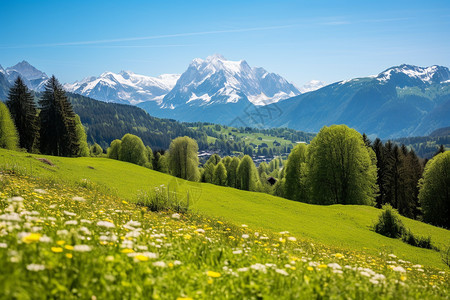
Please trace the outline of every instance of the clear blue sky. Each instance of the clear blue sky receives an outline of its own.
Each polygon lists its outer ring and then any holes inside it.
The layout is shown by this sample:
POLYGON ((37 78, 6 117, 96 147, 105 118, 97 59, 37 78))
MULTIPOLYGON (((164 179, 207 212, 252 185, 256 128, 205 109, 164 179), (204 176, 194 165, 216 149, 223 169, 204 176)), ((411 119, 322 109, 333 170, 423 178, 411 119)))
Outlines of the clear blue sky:
POLYGON ((194 57, 204 58, 212 53, 220 53, 230 60, 245 59, 252 66, 261 66, 270 71, 278 73, 299 86, 312 79, 319 79, 328 83, 355 77, 376 74, 391 66, 404 63, 426 66, 435 64, 450 66, 450 1, 379 1, 316 1, 230 1, 211 0, 207 1, 33 1, 0 1, 0 8, 2 24, 0 31, 0 64, 5 68, 25 59, 48 74, 54 74, 63 82, 70 82, 107 71, 131 70, 136 73, 154 76, 164 73, 182 73, 194 57))

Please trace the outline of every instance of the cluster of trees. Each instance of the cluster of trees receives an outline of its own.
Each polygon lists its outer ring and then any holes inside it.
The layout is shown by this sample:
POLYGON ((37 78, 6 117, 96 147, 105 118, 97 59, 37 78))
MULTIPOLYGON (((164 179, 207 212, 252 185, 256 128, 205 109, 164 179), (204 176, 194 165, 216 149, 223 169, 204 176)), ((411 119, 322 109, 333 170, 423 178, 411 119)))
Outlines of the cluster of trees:
POLYGON ((400 214, 412 218, 418 218, 421 213, 418 198, 419 189, 418 184, 419 180, 422 176, 425 161, 420 159, 413 150, 409 150, 405 145, 399 146, 390 142, 383 143, 377 138, 373 143, 367 142, 373 149, 376 155, 377 159, 378 176, 377 181, 379 188, 379 193, 376 199, 376 207, 381 208, 384 204, 389 204, 398 210, 400 214))
POLYGON ((89 153, 84 129, 79 119, 74 112, 62 86, 53 75, 45 85, 45 90, 39 100, 39 113, 34 101, 34 97, 20 77, 16 79, 14 86, 10 89, 6 106, 2 103, 0 106, 0 122, 4 124, 0 130, 1 131, 0 140, 6 140, 1 142, 0 146, 10 149, 15 149, 19 147, 29 152, 39 152, 45 154, 60 156, 80 156, 89 153))
POLYGON ((197 123, 187 123, 188 126, 196 128, 198 131, 205 132, 207 135, 215 138, 215 142, 208 145, 208 149, 218 152, 222 155, 232 155, 238 153, 251 156, 264 156, 272 157, 289 153, 293 146, 289 143, 281 143, 275 140, 274 142, 269 144, 265 143, 258 145, 246 142, 241 136, 242 135, 246 136, 258 134, 268 135, 282 139, 291 141, 291 143, 295 143, 299 141, 310 142, 315 135, 313 134, 286 128, 258 129, 249 127, 235 128, 216 124, 196 122, 197 123))
MULTIPOLYGON (((132 134, 125 134, 120 140, 118 139, 113 140, 107 150, 106 156, 109 158, 132 163, 135 164, 164 173, 169 173, 167 155, 162 151, 153 152, 150 146, 144 144, 141 138, 132 134)), ((194 151, 197 153, 198 149, 194 151)))
POLYGON ((408 148, 412 148, 418 156, 422 158, 429 159, 433 157, 436 153, 439 147, 443 147, 450 148, 450 127, 438 129, 428 136, 422 137, 413 137, 401 138, 391 141, 399 145, 405 144, 408 148))
POLYGON ((285 176, 281 182, 281 196, 298 201, 317 204, 364 204, 369 205, 373 204, 378 190, 376 182, 377 178, 376 157, 372 149, 364 143, 362 136, 355 130, 343 125, 335 125, 328 127, 323 127, 309 145, 301 144, 297 145, 290 154, 286 165, 285 176))
POLYGON ((121 104, 101 102, 78 94, 67 93, 74 110, 80 117, 82 122, 86 127, 87 141, 91 144, 97 143, 104 149, 108 148, 112 141, 129 133, 140 137, 145 145, 150 145, 153 150, 165 150, 169 148, 171 141, 177 137, 186 136, 193 138, 197 141, 200 150, 206 150, 208 146, 206 133, 189 128, 186 124, 178 122, 174 120, 156 118, 151 116, 139 107, 121 104))

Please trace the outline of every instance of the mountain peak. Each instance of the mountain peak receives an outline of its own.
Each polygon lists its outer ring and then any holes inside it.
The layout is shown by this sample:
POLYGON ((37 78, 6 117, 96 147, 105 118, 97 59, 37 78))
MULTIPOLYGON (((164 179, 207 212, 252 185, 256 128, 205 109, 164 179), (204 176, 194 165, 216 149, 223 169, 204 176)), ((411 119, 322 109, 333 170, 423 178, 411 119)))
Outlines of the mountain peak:
POLYGON ((6 69, 7 73, 12 73, 16 72, 20 74, 23 78, 24 77, 29 80, 42 79, 48 79, 48 76, 43 72, 39 70, 26 61, 24 60, 15 65, 6 69))
POLYGON ((212 55, 211 55, 206 58, 206 61, 210 62, 208 61, 221 60, 226 60, 226 58, 222 55, 217 53, 212 55))
POLYGON ((400 65, 392 67, 380 73, 376 78, 381 82, 386 82, 390 80, 394 77, 400 75, 405 75, 414 80, 419 80, 425 83, 432 83, 434 82, 439 83, 450 79, 450 72, 448 68, 442 66, 434 65, 426 67, 422 67, 413 65, 405 64, 400 65))
POLYGON ((305 93, 314 91, 326 86, 326 83, 322 81, 318 80, 311 80, 303 85, 300 89, 301 93, 305 93))

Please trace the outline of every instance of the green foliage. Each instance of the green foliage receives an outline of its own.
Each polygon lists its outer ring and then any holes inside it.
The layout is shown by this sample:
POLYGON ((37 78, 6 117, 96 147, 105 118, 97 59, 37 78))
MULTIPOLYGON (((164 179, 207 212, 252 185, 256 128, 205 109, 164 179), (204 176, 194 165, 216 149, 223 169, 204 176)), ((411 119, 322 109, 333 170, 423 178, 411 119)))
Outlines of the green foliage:
MULTIPOLYGON (((169 175, 112 159, 83 157, 75 159, 30 154, 0 149, 0 169, 4 175, 10 170, 36 178, 63 180, 76 185, 78 191, 80 182, 84 179, 112 190, 123 200, 135 198, 138 190, 147 191, 162 184, 169 186, 174 180, 178 180, 178 195, 186 197, 187 191, 191 191, 191 187, 195 186, 198 191, 196 196, 192 193, 191 207, 193 211, 201 211, 207 218, 219 216, 239 226, 244 223, 250 227, 277 232, 288 231, 294 236, 306 238, 316 246, 320 244, 326 245, 327 249, 335 249, 337 245, 352 252, 352 256, 364 253, 374 258, 379 257, 380 252, 386 255, 392 253, 404 260, 436 268, 448 268, 441 262, 440 253, 414 247, 393 239, 388 238, 369 230, 380 214, 380 210, 373 207, 362 205, 333 205, 327 206, 306 204, 277 197, 266 194, 249 192, 227 187, 185 181, 169 175), (50 167, 35 158, 46 158, 58 167, 50 167)), ((416 234, 422 236, 431 236, 434 245, 441 248, 445 245, 450 245, 450 232, 444 229, 406 218, 400 217, 403 223, 416 234)), ((123 216, 132 217, 125 213, 116 213, 114 216, 123 221, 123 216)), ((96 216, 98 214, 98 208, 93 207, 96 216)), ((104 218, 104 214, 98 217, 104 218)), ((283 248, 281 243, 279 249, 283 248)))
POLYGON ((375 232, 388 237, 392 238, 396 238, 401 237, 405 229, 399 217, 397 212, 389 205, 385 205, 382 212, 379 217, 378 221, 374 227, 375 232))
POLYGON ((38 143, 39 131, 39 126, 36 107, 33 96, 24 83, 20 75, 16 80, 13 87, 10 88, 7 102, 6 103, 10 111, 12 119, 13 119, 19 136, 19 147, 25 149, 29 152, 33 152, 38 143))
POLYGON ((145 164, 146 167, 150 169, 153 169, 153 164, 154 158, 152 148, 151 150, 150 146, 145 146, 147 155, 148 163, 145 164))
POLYGON ((73 106, 74 111, 80 116, 82 123, 86 126, 87 130, 88 142, 92 144, 95 142, 99 143, 103 148, 107 148, 113 140, 120 138, 128 133, 133 134, 140 137, 145 145, 150 145, 154 150, 167 149, 174 138, 182 136, 188 136, 196 140, 201 150, 207 148, 207 137, 204 132, 191 129, 185 124, 173 120, 156 118, 151 116, 141 108, 135 106, 112 103, 107 103, 76 94, 68 93, 69 99, 73 106))
POLYGON ((107 150, 107 155, 109 158, 119 160, 119 155, 122 142, 121 140, 117 139, 115 140, 113 140, 107 150))
POLYGON ((188 137, 178 137, 171 142, 169 149, 169 169, 171 174, 177 177, 192 181, 198 181, 200 177, 198 166, 198 146, 196 141, 188 137))
POLYGON ((119 155, 119 160, 128 162, 136 164, 142 166, 148 162, 148 156, 147 151, 142 141, 139 137, 132 134, 127 134, 122 137, 120 146, 119 155))
POLYGON ((207 163, 203 166, 202 177, 201 177, 203 182, 209 183, 213 183, 214 173, 215 169, 215 165, 213 163, 209 162, 210 163, 207 163))
POLYGON ((4 148, 6 149, 13 150, 17 149, 19 140, 17 132, 15 126, 8 109, 4 103, 0 101, 0 148, 4 148))
POLYGON ((221 161, 221 157, 217 154, 213 154, 213 156, 212 154, 206 163, 211 163, 215 166, 221 161))
POLYGON ((155 158, 155 170, 160 172, 168 174, 169 172, 168 162, 167 155, 163 155, 159 152, 157 152, 155 158))
POLYGON ((225 166, 222 162, 219 162, 215 168, 214 169, 213 183, 220 186, 226 186, 227 182, 227 172, 225 166))
POLYGON ((329 127, 323 127, 308 147, 307 165, 308 167, 308 175, 307 179, 310 190, 310 202, 318 204, 361 204, 372 205, 376 195, 377 189, 376 181, 377 177, 376 157, 373 151, 365 145, 362 136, 356 130, 351 129, 344 125, 334 125, 329 127))
POLYGON ((402 235, 402 241, 410 245, 417 247, 428 249, 433 249, 433 247, 431 241, 431 236, 426 237, 416 236, 408 229, 407 231, 406 229, 402 235))
POLYGON ((237 157, 233 157, 229 163, 226 168, 227 170, 227 184, 229 187, 238 188, 239 188, 237 173, 238 168, 240 163, 240 159, 237 157))
POLYGON ((419 201, 422 208, 424 221, 436 225, 446 228, 450 228, 450 151, 445 151, 445 152, 437 155, 427 163, 423 176, 419 183, 420 187, 419 196, 419 201))
POLYGON ((40 118, 40 144, 41 152, 46 154, 60 156, 76 156, 79 152, 79 141, 77 137, 76 128, 75 114, 70 103, 67 98, 64 88, 53 75, 48 81, 39 103, 41 107, 40 118))
POLYGON ((252 191, 256 191, 258 186, 259 182, 257 178, 258 176, 257 170, 250 156, 245 155, 240 162, 237 171, 237 180, 239 188, 243 190, 252 191))
POLYGON ((81 122, 79 115, 75 115, 76 131, 77 141, 78 139, 79 145, 79 150, 77 156, 82 157, 86 157, 90 155, 90 150, 87 142, 87 138, 84 127, 81 122))
POLYGON ((90 156, 95 157, 102 156, 103 154, 103 150, 99 144, 96 143, 90 147, 90 156))
MULTIPOLYGON (((0 237, 0 292, 4 299, 189 299, 428 299, 447 299, 449 292, 449 272, 405 261, 403 254, 394 265, 389 265, 392 254, 378 247, 374 256, 366 250, 352 250, 335 246, 331 247, 290 233, 279 233, 256 226, 227 221, 222 218, 193 214, 175 214, 168 212, 153 213, 110 194, 64 184, 13 177, 4 194, 18 193, 19 199, 0 198, 0 214, 4 219, 14 217, 19 218, 13 224, 4 228, 0 237), (47 192, 40 195, 36 190, 47 192)), ((90 161, 95 163, 106 162, 111 166, 120 165, 150 174, 156 173, 150 170, 108 159, 82 158, 62 161, 90 161)), ((414 252, 438 254, 431 251, 414 248, 414 252)), ((231 190, 248 196, 254 193, 231 190)), ((265 225, 279 225, 281 222, 266 222, 265 225)), ((306 204, 286 200, 300 207, 306 204)), ((218 190, 226 188, 204 185, 218 190)), ((379 235, 380 240, 391 240, 379 235)), ((254 219, 261 219, 259 215, 254 215, 254 219)), ((232 201, 235 206, 242 203, 232 201)))
POLYGON ((180 213, 184 213, 188 212, 189 208, 189 198, 187 198, 187 201, 180 200, 177 191, 171 190, 164 185, 155 188, 149 192, 140 192, 137 196, 136 204, 142 206, 147 207, 150 211, 154 212, 165 211, 174 211, 180 213))
POLYGON ((306 183, 306 170, 307 146, 304 144, 299 144, 294 147, 289 155, 288 160, 286 164, 285 177, 285 187, 286 191, 285 194, 289 199, 303 202, 307 202, 308 197, 308 193, 306 183))

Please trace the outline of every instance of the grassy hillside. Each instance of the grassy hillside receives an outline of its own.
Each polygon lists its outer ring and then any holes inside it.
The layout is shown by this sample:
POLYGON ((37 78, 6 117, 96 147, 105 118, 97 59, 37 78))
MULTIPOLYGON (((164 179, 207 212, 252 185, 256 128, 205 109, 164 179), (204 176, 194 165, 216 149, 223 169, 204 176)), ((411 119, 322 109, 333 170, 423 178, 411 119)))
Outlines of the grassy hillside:
MULTIPOLYGON (((332 247, 365 253, 375 256, 384 255, 392 253, 405 260, 415 263, 444 269, 438 252, 410 246, 398 240, 391 239, 377 234, 370 229, 381 211, 365 206, 343 206, 339 205, 327 206, 310 205, 291 201, 261 193, 249 192, 207 184, 186 182, 164 174, 131 164, 102 158, 66 158, 39 156, 16 152, 0 150, 0 166, 41 177, 60 179, 72 182, 80 182, 86 179, 111 189, 119 196, 125 199, 133 200, 140 191, 147 191, 161 185, 168 185, 172 188, 176 187, 180 195, 185 195, 189 189, 190 197, 194 209, 205 215, 219 217, 228 222, 235 224, 246 224, 256 229, 263 229, 277 232, 288 231, 296 237, 309 240, 313 243, 319 243, 332 247), (51 166, 36 159, 37 157, 49 159, 55 166, 51 166)), ((414 234, 425 236, 430 235, 434 246, 441 247, 450 245, 450 231, 432 226, 402 217, 405 226, 411 229, 414 234)))
POLYGON ((447 273, 402 260, 392 255, 373 257, 361 251, 342 251, 298 240, 288 233, 273 234, 265 231, 256 231, 247 225, 233 226, 217 219, 200 217, 194 214, 183 215, 167 213, 153 213, 101 190, 96 184, 70 185, 18 175, 13 172, 3 172, 0 177, 0 299, 162 299, 320 299, 324 298, 361 299, 442 299, 448 296, 449 289, 447 273))

